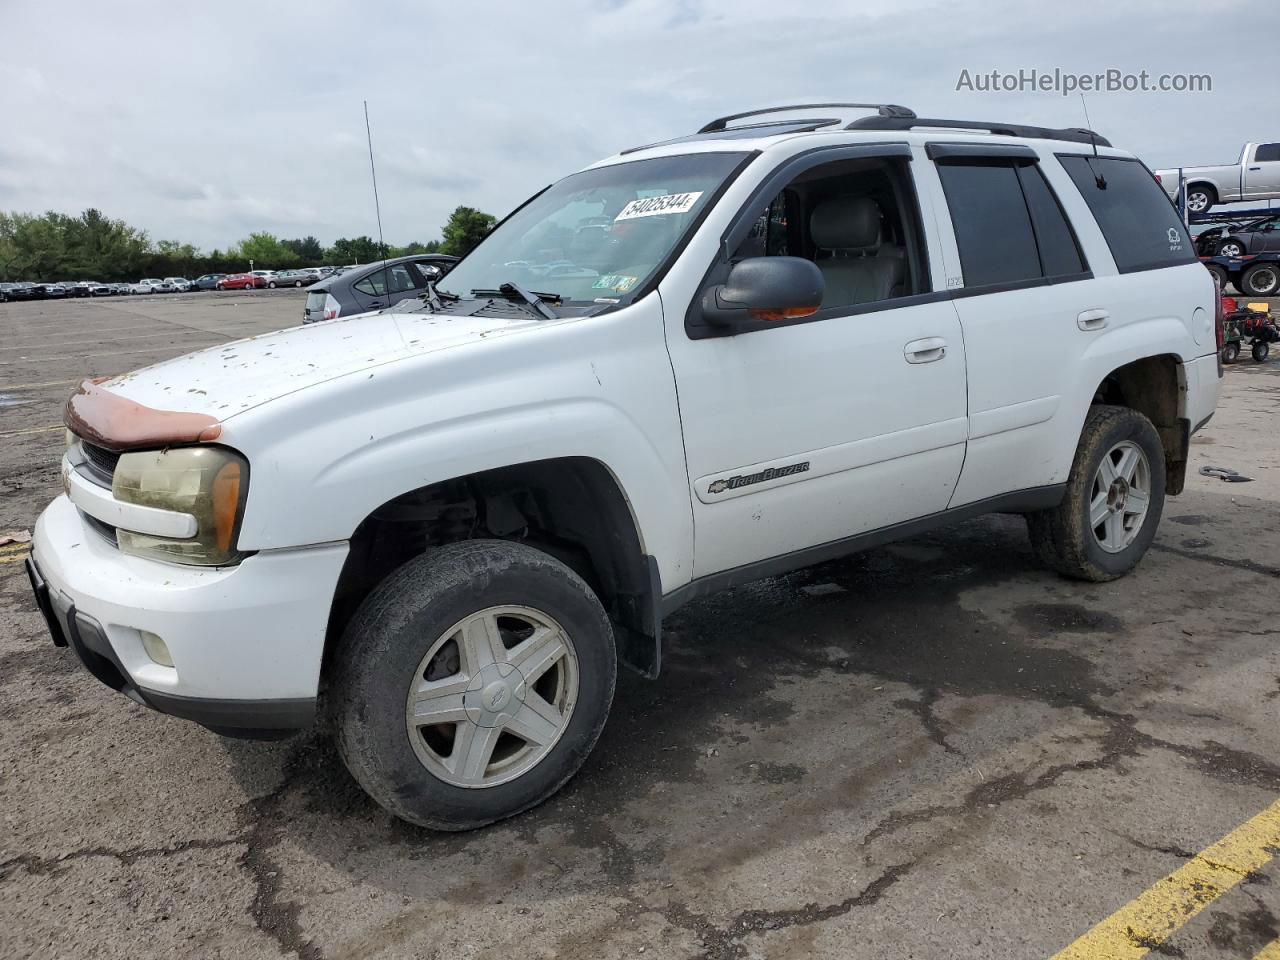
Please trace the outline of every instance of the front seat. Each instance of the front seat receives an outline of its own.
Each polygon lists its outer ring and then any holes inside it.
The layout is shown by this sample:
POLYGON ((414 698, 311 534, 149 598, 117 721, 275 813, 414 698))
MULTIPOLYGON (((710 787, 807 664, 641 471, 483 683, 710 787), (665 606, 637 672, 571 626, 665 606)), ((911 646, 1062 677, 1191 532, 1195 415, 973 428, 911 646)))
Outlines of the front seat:
POLYGON ((825 280, 823 307, 846 306, 874 302, 902 295, 904 280, 904 251, 896 247, 881 244, 881 213, 878 204, 867 196, 844 196, 825 200, 814 209, 810 217, 810 235, 817 248, 830 252, 831 256, 816 262, 825 280))

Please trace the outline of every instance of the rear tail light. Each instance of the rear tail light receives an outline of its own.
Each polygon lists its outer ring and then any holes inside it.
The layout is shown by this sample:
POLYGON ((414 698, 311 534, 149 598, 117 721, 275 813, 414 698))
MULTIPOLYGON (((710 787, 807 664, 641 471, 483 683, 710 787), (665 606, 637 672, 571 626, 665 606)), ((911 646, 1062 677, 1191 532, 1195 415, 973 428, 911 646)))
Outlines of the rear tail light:
POLYGON ((1224 343, 1224 317, 1227 306, 1227 301, 1230 300, 1232 312, 1236 306, 1236 301, 1232 298, 1224 297, 1221 292, 1221 282, 1218 274, 1214 272, 1213 277, 1215 289, 1215 301, 1216 305, 1215 318, 1215 333, 1216 343, 1220 356, 1224 343))

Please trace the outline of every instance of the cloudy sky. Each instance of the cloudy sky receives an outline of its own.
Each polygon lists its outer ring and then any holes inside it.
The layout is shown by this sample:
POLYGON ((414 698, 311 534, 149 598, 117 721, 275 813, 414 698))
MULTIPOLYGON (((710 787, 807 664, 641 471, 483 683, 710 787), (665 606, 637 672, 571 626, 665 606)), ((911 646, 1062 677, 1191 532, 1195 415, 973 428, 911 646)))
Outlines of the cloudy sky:
POLYGON ((1092 93, 1088 103, 1093 127, 1155 166, 1231 161, 1244 140, 1280 138, 1280 110, 1259 111, 1257 83, 1274 84, 1274 70, 1239 71, 1230 50, 1232 25, 1275 25, 1275 0, 1044 3, 900 0, 859 3, 738 0, 515 0, 505 3, 410 0, 278 0, 212 3, 81 0, 0 0, 0 210, 77 212, 92 205, 146 230, 153 238, 188 240, 206 249, 231 244, 254 230, 322 239, 375 233, 361 102, 369 100, 387 242, 433 239, 450 210, 461 202, 500 215, 557 177, 625 147, 691 132, 715 115, 763 105, 820 100, 883 100, 910 105, 918 114, 1083 126, 1080 99, 1049 93, 978 93, 955 90, 961 71, 1094 71, 1204 72, 1213 75, 1212 93, 1092 93))

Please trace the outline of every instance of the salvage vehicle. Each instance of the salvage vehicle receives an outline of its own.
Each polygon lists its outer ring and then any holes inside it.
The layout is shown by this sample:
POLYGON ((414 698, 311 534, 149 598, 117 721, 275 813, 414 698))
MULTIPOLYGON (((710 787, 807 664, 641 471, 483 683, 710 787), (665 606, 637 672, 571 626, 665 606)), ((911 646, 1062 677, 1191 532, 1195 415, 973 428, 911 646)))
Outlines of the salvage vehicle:
POLYGON ((1200 258, 1211 274, 1218 278, 1220 287, 1225 288, 1229 281, 1240 292, 1254 296, 1274 296, 1280 293, 1280 252, 1237 257, 1217 256, 1200 258))
POLYGON ((1212 231, 1217 235, 1213 238, 1214 248, 1211 252, 1215 255, 1230 257, 1238 257, 1248 254, 1268 252, 1280 253, 1280 216, 1257 219, 1245 224, 1231 224, 1218 231, 1212 231))
POLYGON ((1024 514, 1036 558, 1066 577, 1105 582, 1131 571, 1154 540, 1166 498, 1183 490, 1190 437, 1212 417, 1221 385, 1219 299, 1177 213, 1144 164, 1091 131, 922 118, 896 105, 818 104, 722 116, 692 135, 623 151, 536 193, 422 295, 353 321, 340 318, 205 349, 126 375, 83 382, 66 405, 65 491, 38 518, 27 572, 51 633, 100 681, 143 704, 232 735, 276 735, 310 725, 323 701, 346 765, 373 799, 404 820, 448 831, 476 827, 530 808, 560 789, 592 751, 610 710, 619 663, 652 678, 660 672, 663 621, 687 601, 992 511, 1024 514), (578 268, 549 282, 542 266, 566 261, 578 268))
POLYGON ((318 281, 310 288, 304 308, 303 322, 307 324, 379 310, 405 299, 411 299, 424 293, 429 282, 437 281, 458 261, 456 257, 440 254, 417 254, 345 269, 318 281))
MULTIPOLYGON (((1230 165, 1180 167, 1182 180, 1186 185, 1186 206, 1190 213, 1202 213, 1215 205, 1263 199, 1280 199, 1280 142, 1266 143, 1247 143, 1242 147, 1238 160, 1230 165)), ((1156 170, 1156 177, 1171 198, 1175 198, 1179 190, 1179 168, 1156 170)))

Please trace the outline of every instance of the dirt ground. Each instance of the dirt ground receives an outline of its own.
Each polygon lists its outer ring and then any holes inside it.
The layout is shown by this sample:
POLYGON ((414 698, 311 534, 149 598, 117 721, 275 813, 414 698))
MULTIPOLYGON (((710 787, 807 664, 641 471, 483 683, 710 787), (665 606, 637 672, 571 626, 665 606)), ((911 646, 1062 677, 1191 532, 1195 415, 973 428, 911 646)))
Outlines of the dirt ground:
MULTIPOLYGON (((568 788, 542 807, 498 826, 465 835, 435 835, 392 820, 355 787, 322 729, 274 745, 234 741, 144 709, 101 686, 50 641, 32 602, 17 547, 0 550, 0 956, 15 957, 595 958, 1049 958, 1137 897, 1175 932, 1162 943, 1130 930, 1128 951, 1089 956, 1254 957, 1280 935, 1280 870, 1268 851, 1280 838, 1255 840, 1259 857, 1217 890, 1196 886, 1196 911, 1162 899, 1167 874, 1204 862, 1197 854, 1280 799, 1280 433, 1280 360, 1228 368, 1220 411, 1195 441, 1187 492, 1169 502, 1155 546, 1135 575, 1105 586, 1067 582, 1036 567, 1019 518, 992 517, 717 596, 685 608, 667 625, 664 673, 656 682, 621 676, 612 716, 596 752, 568 788), (1234 484, 1197 474, 1203 464, 1232 468, 1254 481, 1234 484)), ((58 489, 61 403, 81 376, 120 372, 195 348, 298 322, 303 299, 295 293, 236 293, 0 305, 0 531, 29 528, 58 489)))

